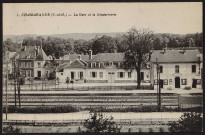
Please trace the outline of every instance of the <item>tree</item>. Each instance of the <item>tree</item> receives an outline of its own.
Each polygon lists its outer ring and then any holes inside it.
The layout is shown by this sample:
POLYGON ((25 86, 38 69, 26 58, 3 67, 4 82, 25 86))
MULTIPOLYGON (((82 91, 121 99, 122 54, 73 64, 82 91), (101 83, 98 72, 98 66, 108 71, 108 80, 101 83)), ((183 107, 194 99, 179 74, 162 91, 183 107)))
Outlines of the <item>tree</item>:
POLYGON ((13 52, 17 51, 18 49, 19 47, 20 49, 20 43, 14 42, 13 42, 11 38, 7 38, 4 42, 3 40, 3 48, 2 46, 3 50, 3 57, 5 55, 5 51, 7 50, 13 52))
POLYGON ((3 127, 3 132, 6 133, 20 133, 22 131, 18 128, 15 128, 11 125, 7 125, 9 126, 3 127))
POLYGON ((113 122, 113 118, 112 116, 109 118, 104 117, 104 115, 100 112, 93 111, 95 112, 90 112, 90 118, 86 119, 83 125, 87 130, 86 132, 98 133, 107 132, 115 132, 113 133, 119 132, 121 128, 118 128, 114 121, 113 122))
POLYGON ((115 52, 113 51, 118 48, 117 47, 115 40, 111 37, 109 36, 105 36, 105 35, 101 37, 94 40, 93 43, 92 47, 93 53, 93 54, 102 53, 108 53, 115 52))
POLYGON ((128 47, 128 45, 126 43, 126 37, 124 36, 119 36, 121 37, 116 37, 115 39, 115 43, 117 47, 117 51, 120 52, 124 52, 128 47))
POLYGON ((126 39, 128 46, 128 47, 124 54, 124 60, 123 67, 125 70, 129 70, 131 71, 135 69, 137 72, 137 80, 138 88, 140 88, 141 78, 141 73, 140 75, 142 63, 146 56, 150 52, 150 48, 153 36, 153 32, 147 29, 142 29, 138 30, 135 28, 133 28, 124 36, 128 39, 126 39))
POLYGON ((153 49, 156 50, 162 50, 163 49, 162 42, 159 38, 155 38, 157 39, 154 39, 153 44, 153 49))
POLYGON ((89 41, 81 40, 75 40, 74 43, 74 52, 78 54, 83 54, 81 53, 85 54, 88 53, 91 48, 90 42, 89 41))
POLYGON ((201 113, 193 112, 189 112, 191 113, 183 113, 178 122, 173 122, 169 124, 169 128, 170 132, 201 132, 202 130, 202 120, 201 113))
POLYGON ((36 40, 32 37, 26 37, 23 39, 22 46, 35 46, 36 44, 36 40))

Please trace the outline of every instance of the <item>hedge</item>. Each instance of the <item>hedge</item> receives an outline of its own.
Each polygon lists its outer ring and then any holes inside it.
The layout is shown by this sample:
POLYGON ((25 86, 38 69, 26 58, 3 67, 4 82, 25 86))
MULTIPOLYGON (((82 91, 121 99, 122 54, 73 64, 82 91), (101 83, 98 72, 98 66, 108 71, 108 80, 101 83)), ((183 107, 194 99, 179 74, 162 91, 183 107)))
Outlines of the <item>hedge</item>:
MULTIPOLYGON (((15 106, 8 106, 8 113, 66 113, 73 112, 77 112, 80 110, 72 106, 60 106, 48 107, 44 107, 28 108, 15 108, 15 106)), ((4 107, 3 106, 3 110, 4 114, 6 112, 6 108, 4 107)))

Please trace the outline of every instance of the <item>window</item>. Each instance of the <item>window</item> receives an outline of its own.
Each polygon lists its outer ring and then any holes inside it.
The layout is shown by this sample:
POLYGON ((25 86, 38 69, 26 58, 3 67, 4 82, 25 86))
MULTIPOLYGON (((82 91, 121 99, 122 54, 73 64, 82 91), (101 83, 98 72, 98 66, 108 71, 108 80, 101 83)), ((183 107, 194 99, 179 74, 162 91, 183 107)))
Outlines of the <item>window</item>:
POLYGON ((124 74, 126 73, 122 72, 118 72, 118 78, 124 78, 124 74))
POLYGON ((21 67, 23 68, 25 63, 23 62, 21 62, 21 67))
POLYGON ((139 73, 141 74, 141 80, 144 80, 144 72, 139 73))
POLYGON ((158 80, 154 80, 154 85, 157 85, 158 84, 158 80))
POLYGON ((30 68, 31 66, 32 68, 32 64, 33 63, 30 62, 26 63, 26 66, 30 68))
POLYGON ((177 64, 175 67, 175 73, 179 73, 179 66, 177 64))
POLYGON ((27 63, 25 61, 24 63, 24 67, 26 68, 27 67, 27 63))
POLYGON ((164 81, 164 85, 168 85, 168 79, 165 79, 164 81))
POLYGON ((30 58, 32 56, 28 55, 27 54, 26 58, 30 58))
POLYGON ((81 72, 83 71, 79 72, 80 76, 79 75, 80 79, 83 79, 83 72, 81 72))
POLYGON ((27 74, 26 76, 29 77, 31 76, 31 70, 30 72, 28 69, 27 74))
POLYGON ((192 73, 196 73, 196 65, 192 65, 192 73))
POLYGON ((113 64, 113 62, 109 62, 109 66, 112 66, 113 64))
POLYGON ((31 67, 33 67, 33 62, 31 62, 31 67))
POLYGON ((182 85, 187 85, 187 79, 182 79, 181 82, 182 80, 182 85))
POLYGON ((38 67, 41 67, 41 63, 39 61, 38 63, 38 67))
POLYGON ((172 85, 172 79, 169 79, 169 85, 172 85))
POLYGON ((91 76, 92 78, 96 78, 97 76, 97 72, 91 72, 91 76))
POLYGON ((91 63, 91 68, 95 68, 96 67, 96 63, 91 63))
POLYGON ((128 78, 131 78, 131 72, 128 72, 128 78))
POLYGON ((100 78, 103 78, 103 72, 100 72, 100 78))
POLYGON ((75 77, 75 72, 71 72, 71 79, 74 79, 75 77))
POLYGON ((100 68, 103 68, 104 66, 104 64, 103 63, 99 63, 100 68))
POLYGON ((160 70, 160 73, 163 73, 163 66, 159 66, 160 70))

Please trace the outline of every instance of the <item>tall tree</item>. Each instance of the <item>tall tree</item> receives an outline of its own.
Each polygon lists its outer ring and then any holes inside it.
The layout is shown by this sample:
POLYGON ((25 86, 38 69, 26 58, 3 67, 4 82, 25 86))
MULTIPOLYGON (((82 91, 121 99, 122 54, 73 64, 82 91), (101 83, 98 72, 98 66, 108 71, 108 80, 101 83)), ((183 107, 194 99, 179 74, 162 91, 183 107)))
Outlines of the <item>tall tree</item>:
POLYGON ((154 38, 153 45, 153 49, 156 50, 162 50, 163 48, 162 44, 162 40, 159 39, 161 38, 156 38, 155 40, 154 38))
POLYGON ((101 37, 94 40, 93 43, 92 47, 93 53, 93 54, 102 53, 107 53, 114 52, 114 49, 117 49, 117 46, 115 41, 112 37, 108 36, 105 36, 105 35, 101 37))
POLYGON ((23 40, 22 46, 35 46, 36 44, 36 40, 32 37, 25 37, 23 40))
POLYGON ((150 48, 153 36, 153 32, 147 29, 139 29, 139 30, 135 28, 131 28, 127 34, 125 35, 128 46, 128 47, 124 55, 124 64, 123 64, 124 69, 129 70, 131 71, 135 69, 137 72, 137 82, 138 88, 140 88, 141 78, 141 73, 140 75, 142 64, 142 63, 147 54, 149 54, 150 50, 150 48))

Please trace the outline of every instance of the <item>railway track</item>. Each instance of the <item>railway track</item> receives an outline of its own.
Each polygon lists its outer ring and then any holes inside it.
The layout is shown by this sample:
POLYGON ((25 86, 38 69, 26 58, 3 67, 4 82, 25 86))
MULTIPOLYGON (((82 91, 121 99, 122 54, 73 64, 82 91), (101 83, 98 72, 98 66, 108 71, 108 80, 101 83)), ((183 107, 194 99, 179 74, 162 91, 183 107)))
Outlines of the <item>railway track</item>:
MULTIPOLYGON (((45 93, 39 93, 33 94, 26 93, 28 94, 21 94, 20 97, 21 103, 21 107, 31 107, 52 106, 60 106, 65 105, 63 106, 69 105, 83 108, 96 107, 105 107, 109 108, 114 107, 114 108, 119 107, 137 107, 143 105, 147 106, 145 105, 153 106, 157 105, 157 94, 155 93, 72 93, 49 93, 51 94, 45 93)), ((202 103, 202 95, 193 95, 189 97, 181 97, 180 95, 173 93, 162 93, 161 96, 161 104, 162 106, 171 107, 178 107, 185 103, 183 102, 188 102, 190 105, 193 101, 193 104, 197 105, 201 105, 202 103)), ((15 96, 12 94, 8 94, 8 105, 10 106, 15 105, 15 96)), ((5 105, 5 94, 3 97, 3 105, 5 105)), ((18 104, 18 98, 17 100, 17 106, 18 104)))

